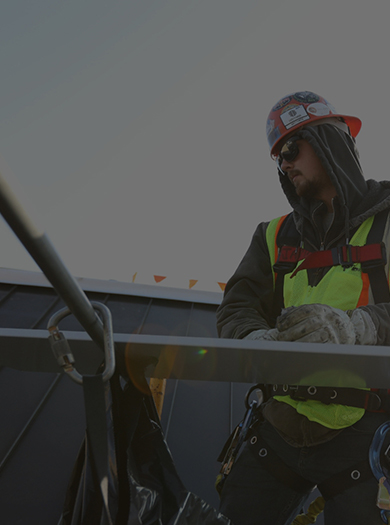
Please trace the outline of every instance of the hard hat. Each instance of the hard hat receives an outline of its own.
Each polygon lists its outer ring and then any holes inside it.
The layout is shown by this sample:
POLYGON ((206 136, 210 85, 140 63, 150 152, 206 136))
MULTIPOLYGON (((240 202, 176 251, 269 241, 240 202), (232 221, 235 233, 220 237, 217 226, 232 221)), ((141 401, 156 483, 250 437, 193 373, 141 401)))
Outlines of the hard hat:
POLYGON ((352 136, 356 137, 360 130, 362 123, 360 118, 339 114, 336 110, 326 99, 310 91, 302 91, 290 94, 282 98, 273 107, 267 119, 266 130, 267 137, 272 157, 276 157, 278 153, 278 146, 281 140, 292 131, 297 129, 306 125, 320 124, 320 120, 332 118, 336 118, 340 119, 346 123, 352 136))

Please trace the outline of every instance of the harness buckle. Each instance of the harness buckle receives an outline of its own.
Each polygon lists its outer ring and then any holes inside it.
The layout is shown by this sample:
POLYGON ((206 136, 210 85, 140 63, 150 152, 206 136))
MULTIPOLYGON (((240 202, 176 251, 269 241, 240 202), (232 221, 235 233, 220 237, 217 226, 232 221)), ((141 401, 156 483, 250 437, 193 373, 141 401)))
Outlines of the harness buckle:
POLYGON ((289 395, 291 398, 295 399, 299 396, 297 396, 299 386, 297 385, 289 385, 289 395))
POLYGON ((292 272, 295 268, 297 264, 297 262, 282 261, 276 261, 274 265, 273 264, 273 269, 276 274, 288 274, 292 272))
POLYGON ((352 245, 349 244, 349 243, 343 246, 339 246, 332 249, 332 254, 334 260, 336 257, 336 264, 338 264, 344 268, 349 268, 353 266, 353 265, 352 245), (344 260, 344 248, 346 252, 346 257, 344 260))

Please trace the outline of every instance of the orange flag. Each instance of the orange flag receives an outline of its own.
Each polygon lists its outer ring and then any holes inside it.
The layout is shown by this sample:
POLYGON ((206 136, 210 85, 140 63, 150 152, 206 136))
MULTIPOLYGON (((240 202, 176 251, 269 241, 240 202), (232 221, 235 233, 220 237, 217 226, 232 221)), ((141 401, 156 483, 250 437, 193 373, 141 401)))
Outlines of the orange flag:
POLYGON ((154 279, 156 283, 158 283, 165 279, 167 277, 165 276, 160 276, 154 275, 154 279))
POLYGON ((132 283, 136 282, 135 281, 136 275, 137 277, 137 272, 133 275, 132 279, 132 283))
POLYGON ((191 289, 198 281, 199 280, 190 279, 189 282, 189 288, 191 289))
POLYGON ((222 291, 224 291, 226 286, 226 283, 222 283, 218 282, 218 284, 220 287, 222 291))

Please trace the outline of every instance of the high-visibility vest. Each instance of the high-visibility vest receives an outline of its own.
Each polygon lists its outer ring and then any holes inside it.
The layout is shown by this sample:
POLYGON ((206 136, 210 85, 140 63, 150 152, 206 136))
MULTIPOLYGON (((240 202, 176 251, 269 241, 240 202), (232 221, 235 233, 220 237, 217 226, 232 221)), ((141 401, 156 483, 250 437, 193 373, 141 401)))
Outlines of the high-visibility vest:
MULTIPOLYGON (((306 270, 299 271, 299 266, 304 263, 304 259, 297 263, 297 271, 284 275, 283 291, 284 307, 299 306, 303 304, 325 304, 343 310, 353 309, 359 306, 374 303, 372 296, 368 274, 361 271, 361 263, 355 262, 349 266, 337 264, 331 267, 316 286, 310 286, 306 270)), ((305 401, 294 400, 289 396, 275 396, 275 399, 289 404, 311 421, 315 421, 327 427, 335 429, 344 428, 357 422, 364 415, 364 409, 332 404, 326 405, 318 401, 309 400, 305 401)), ((286 216, 271 221, 267 229, 266 237, 272 268, 278 258, 277 236, 280 228, 286 216)), ((360 225, 350 241, 350 246, 365 246, 375 217, 370 217, 360 225)), ((341 386, 349 372, 344 370, 322 370, 321 375, 321 384, 327 382, 329 386, 341 386)), ((319 378, 318 374, 300 380, 300 384, 315 385, 319 378)), ((366 388, 363 379, 360 387, 366 388)), ((273 268, 274 284, 276 275, 273 268)))

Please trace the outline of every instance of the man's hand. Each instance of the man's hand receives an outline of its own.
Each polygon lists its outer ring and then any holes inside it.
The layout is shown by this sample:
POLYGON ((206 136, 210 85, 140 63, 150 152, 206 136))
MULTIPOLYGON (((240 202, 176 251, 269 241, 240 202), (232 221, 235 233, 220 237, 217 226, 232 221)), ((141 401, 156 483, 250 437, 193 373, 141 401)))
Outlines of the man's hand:
POLYGON ((370 316, 366 311, 359 309, 352 310, 347 313, 339 309, 320 304, 311 304, 287 308, 277 320, 276 326, 279 332, 277 339, 281 341, 294 341, 318 343, 357 344, 375 344, 377 339, 375 326, 370 316))

